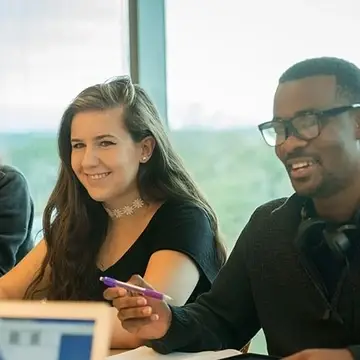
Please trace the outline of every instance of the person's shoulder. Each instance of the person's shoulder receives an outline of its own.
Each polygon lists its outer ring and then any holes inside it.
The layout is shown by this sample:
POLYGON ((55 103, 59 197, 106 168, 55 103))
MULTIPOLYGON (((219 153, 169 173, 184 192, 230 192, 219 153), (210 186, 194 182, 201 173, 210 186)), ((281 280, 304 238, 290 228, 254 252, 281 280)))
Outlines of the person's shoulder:
POLYGON ((260 221, 270 219, 268 218, 280 217, 285 218, 284 217, 292 216, 294 212, 298 212, 299 208, 304 201, 304 199, 295 193, 288 197, 284 197, 271 200, 261 205, 256 208, 252 215, 252 219, 256 219, 260 221))
POLYGON ((7 165, 0 165, 0 196, 1 200, 14 202, 19 201, 23 201, 25 198, 30 199, 30 191, 28 183, 23 173, 15 167, 7 165))
POLYGON ((188 201, 176 200, 167 200, 161 207, 156 215, 156 219, 152 227, 153 231, 158 231, 157 242, 161 243, 163 239, 168 245, 170 238, 172 243, 179 243, 183 244, 187 243, 193 246, 198 246, 193 243, 196 238, 198 243, 202 243, 212 241, 213 237, 213 233, 210 218, 205 209, 202 209, 201 206, 188 201))
POLYGON ((162 206, 161 212, 163 217, 170 221, 177 221, 180 219, 196 221, 200 220, 204 220, 208 221, 208 217, 204 209, 200 206, 192 202, 184 200, 171 199, 166 201, 162 206))
POLYGON ((170 250, 184 254, 190 258, 197 265, 203 277, 201 282, 206 281, 207 290, 221 266, 218 257, 216 244, 214 240, 214 234, 211 223, 210 215, 200 205, 184 200, 168 200, 161 206, 161 213, 158 219, 156 230, 158 232, 157 236, 152 236, 152 251, 155 252, 162 250, 170 250))
POLYGON ((281 198, 273 199, 267 202, 262 204, 256 208, 254 214, 260 214, 265 216, 270 215, 275 209, 275 211, 283 206, 289 198, 287 197, 283 197, 281 198))
POLYGON ((18 184, 22 184, 27 187, 27 182, 25 177, 24 175, 20 170, 15 167, 8 165, 0 165, 0 186, 6 184, 10 182, 15 182, 18 184))

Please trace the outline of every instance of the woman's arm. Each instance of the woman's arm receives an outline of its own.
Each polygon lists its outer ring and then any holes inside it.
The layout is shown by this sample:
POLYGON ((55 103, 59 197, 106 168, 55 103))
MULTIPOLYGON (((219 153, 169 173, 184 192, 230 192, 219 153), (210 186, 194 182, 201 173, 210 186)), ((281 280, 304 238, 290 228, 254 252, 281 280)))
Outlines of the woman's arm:
POLYGON ((5 292, 0 288, 0 300, 4 300, 8 299, 8 298, 5 292))
MULTIPOLYGON (((43 261, 46 254, 46 244, 44 240, 41 240, 37 246, 26 255, 22 261, 6 274, 0 278, 0 299, 15 300, 23 299, 26 291, 28 287, 35 277, 43 261)), ((45 284, 46 280, 44 279, 40 285, 42 288, 45 284)))
MULTIPOLYGON (((194 262, 185 254, 171 250, 162 250, 154 253, 150 259, 144 277, 145 281, 151 284, 157 290, 170 296, 173 300, 170 304, 179 306, 184 305, 189 298, 196 286, 199 280, 200 274, 198 269, 194 262)), ((142 345, 145 341, 129 333, 121 327, 121 323, 117 318, 117 310, 114 308, 114 325, 111 343, 111 348, 135 348, 142 345)))

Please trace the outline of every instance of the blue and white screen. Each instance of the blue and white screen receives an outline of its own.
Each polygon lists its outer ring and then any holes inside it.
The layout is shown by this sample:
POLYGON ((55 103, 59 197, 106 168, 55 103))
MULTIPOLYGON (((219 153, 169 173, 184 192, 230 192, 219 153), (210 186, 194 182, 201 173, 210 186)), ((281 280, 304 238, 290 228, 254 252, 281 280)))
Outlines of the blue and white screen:
POLYGON ((95 321, 80 320, 38 319, 0 318, 0 360, 22 360, 26 359, 47 360, 90 360, 95 321))

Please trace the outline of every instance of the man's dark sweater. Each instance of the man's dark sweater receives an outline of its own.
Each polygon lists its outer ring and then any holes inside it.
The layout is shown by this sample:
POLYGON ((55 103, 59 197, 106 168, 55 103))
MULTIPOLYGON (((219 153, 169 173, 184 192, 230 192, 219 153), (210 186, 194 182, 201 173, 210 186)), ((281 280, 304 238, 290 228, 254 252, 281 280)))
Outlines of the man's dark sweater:
MULTIPOLYGON (((256 210, 241 234, 228 261, 213 284, 211 291, 199 297, 195 303, 180 307, 172 307, 172 319, 171 326, 165 337, 159 340, 151 341, 149 345, 159 352, 216 350, 228 348, 240 349, 262 328, 266 337, 269 355, 283 357, 308 348, 349 348, 355 359, 360 359, 360 261, 351 261, 349 268, 339 268, 342 275, 335 278, 337 290, 328 299, 323 288, 323 282, 318 283, 309 271, 304 261, 305 257, 295 246, 294 242, 301 219, 300 212, 304 200, 295 195, 287 199, 280 199, 267 203, 256 210)), ((359 259, 360 253, 359 245, 352 250, 356 253, 355 259, 359 259)))
POLYGON ((0 166, 0 276, 2 276, 18 263, 33 247, 32 235, 31 232, 34 214, 34 207, 29 192, 28 186, 26 180, 22 174, 14 168, 9 166, 0 166))

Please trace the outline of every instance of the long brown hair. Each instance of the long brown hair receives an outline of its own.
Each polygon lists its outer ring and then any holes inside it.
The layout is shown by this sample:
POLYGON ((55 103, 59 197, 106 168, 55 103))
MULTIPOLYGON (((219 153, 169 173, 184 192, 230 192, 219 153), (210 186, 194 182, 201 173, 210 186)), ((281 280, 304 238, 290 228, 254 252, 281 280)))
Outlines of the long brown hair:
POLYGON ((107 82, 86 88, 72 101, 63 114, 58 135, 58 149, 61 162, 59 175, 54 189, 49 199, 43 214, 43 226, 44 236, 47 246, 47 254, 36 277, 27 290, 25 297, 30 298, 38 297, 40 293, 53 300, 79 300, 91 298, 97 282, 96 275, 97 271, 96 264, 98 253, 107 233, 108 217, 102 205, 92 199, 74 174, 71 165, 71 123, 76 114, 86 111, 111 109, 117 107, 123 107, 124 124, 136 143, 148 136, 155 138, 156 145, 152 156, 147 163, 140 166, 137 180, 141 196, 146 201, 162 201, 170 199, 176 199, 190 202, 203 210, 209 219, 214 236, 214 244, 217 249, 219 265, 223 265, 226 259, 226 252, 220 240, 216 215, 186 170, 181 159, 174 150, 169 140, 157 109, 144 90, 139 86, 132 83, 128 76, 113 78, 107 82), (43 279, 49 268, 49 282, 46 289, 38 289, 43 279))

